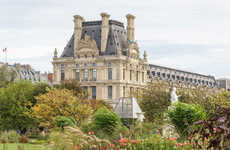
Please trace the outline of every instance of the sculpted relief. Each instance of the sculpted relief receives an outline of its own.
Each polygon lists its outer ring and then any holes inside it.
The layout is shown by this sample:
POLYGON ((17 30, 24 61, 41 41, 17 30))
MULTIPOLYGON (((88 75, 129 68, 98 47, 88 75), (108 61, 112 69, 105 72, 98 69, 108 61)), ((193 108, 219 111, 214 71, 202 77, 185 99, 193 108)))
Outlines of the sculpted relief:
POLYGON ((79 43, 79 50, 85 48, 96 50, 98 50, 97 46, 96 41, 91 39, 92 38, 88 35, 85 35, 84 39, 81 39, 79 43))

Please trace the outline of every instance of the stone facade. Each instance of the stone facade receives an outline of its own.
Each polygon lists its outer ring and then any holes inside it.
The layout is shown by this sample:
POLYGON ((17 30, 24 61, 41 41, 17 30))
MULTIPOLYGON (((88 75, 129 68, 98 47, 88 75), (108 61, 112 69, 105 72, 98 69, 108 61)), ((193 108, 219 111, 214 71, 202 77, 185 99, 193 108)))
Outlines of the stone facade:
POLYGON ((109 19, 110 15, 103 13, 101 14, 102 20, 100 21, 89 21, 85 22, 83 18, 78 15, 74 16, 74 33, 64 50, 61 56, 57 58, 57 49, 54 53, 53 64, 54 74, 53 83, 58 84, 63 80, 73 79, 78 80, 87 91, 92 99, 102 99, 108 101, 112 101, 117 100, 121 97, 128 97, 135 91, 147 86, 147 72, 148 66, 146 53, 144 54, 144 58, 140 58, 138 45, 134 40, 134 16, 129 14, 127 16, 127 30, 125 30, 123 23, 109 19))
POLYGON ((221 78, 217 80, 218 87, 221 89, 230 90, 230 79, 225 78, 221 78))
POLYGON ((151 82, 152 81, 157 79, 158 80, 166 80, 172 82, 176 82, 180 84, 187 84, 193 86, 213 87, 217 87, 217 83, 214 77, 215 76, 209 76, 196 73, 189 72, 171 68, 150 64, 149 67, 148 72, 148 76, 151 82))

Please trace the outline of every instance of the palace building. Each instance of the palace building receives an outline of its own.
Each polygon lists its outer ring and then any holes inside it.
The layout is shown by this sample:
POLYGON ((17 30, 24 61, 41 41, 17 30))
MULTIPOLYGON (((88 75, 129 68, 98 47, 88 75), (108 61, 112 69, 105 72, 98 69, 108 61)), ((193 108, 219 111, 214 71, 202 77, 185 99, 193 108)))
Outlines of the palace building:
POLYGON ((133 92, 145 87, 148 83, 155 79, 185 82, 191 84, 199 84, 205 86, 215 86, 215 78, 211 76, 207 76, 174 69, 148 64, 146 51, 141 58, 138 45, 135 41, 135 28, 134 23, 135 17, 130 14, 126 15, 127 21, 127 26, 125 27, 123 23, 115 20, 110 20, 110 16, 106 13, 101 13, 101 20, 97 21, 84 21, 83 17, 76 15, 74 17, 74 32, 59 58, 57 55, 57 50, 55 49, 53 60, 53 68, 54 72, 53 77, 53 83, 58 84, 64 80, 74 79, 80 82, 80 83, 88 92, 91 99, 102 99, 106 101, 110 101, 117 100, 121 97, 127 97, 131 96, 133 92))
POLYGON ((147 85, 147 72, 148 66, 146 52, 144 54, 143 58, 140 57, 138 44, 135 42, 134 29, 134 16, 130 14, 126 15, 127 21, 127 27, 125 28, 124 24, 118 21, 110 20, 110 15, 101 12, 101 21, 86 21, 79 15, 74 16, 74 33, 64 49, 64 50, 60 57, 57 57, 57 51, 55 50, 53 61, 54 76, 53 80, 54 84, 58 84, 63 80, 74 79, 78 80, 87 91, 92 99, 102 99, 108 101, 117 100, 121 97, 128 97, 135 91, 147 85))

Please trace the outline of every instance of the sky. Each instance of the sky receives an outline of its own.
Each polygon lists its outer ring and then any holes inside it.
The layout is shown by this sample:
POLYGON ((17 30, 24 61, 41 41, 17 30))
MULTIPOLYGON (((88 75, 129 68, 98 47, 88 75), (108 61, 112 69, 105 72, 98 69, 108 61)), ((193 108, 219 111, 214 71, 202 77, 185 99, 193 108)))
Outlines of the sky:
MULTIPOLYGON (((86 21, 101 20, 100 12, 104 12, 110 13, 110 19, 117 20, 126 23, 126 14, 130 13, 136 16, 135 23, 135 38, 140 48, 141 55, 143 55, 143 50, 147 51, 149 63, 208 75, 212 75, 217 78, 226 77, 230 78, 230 18, 230 0, 134 0, 128 1, 124 0, 19 0, 0 0, 0 49, 7 47, 7 60, 9 64, 19 63, 24 64, 29 64, 35 69, 44 72, 52 72, 52 60, 54 49, 57 48, 59 56, 62 53, 63 49, 73 33, 73 16, 77 14, 82 16, 86 21)), ((0 61, 5 61, 5 54, 0 50, 0 61)))

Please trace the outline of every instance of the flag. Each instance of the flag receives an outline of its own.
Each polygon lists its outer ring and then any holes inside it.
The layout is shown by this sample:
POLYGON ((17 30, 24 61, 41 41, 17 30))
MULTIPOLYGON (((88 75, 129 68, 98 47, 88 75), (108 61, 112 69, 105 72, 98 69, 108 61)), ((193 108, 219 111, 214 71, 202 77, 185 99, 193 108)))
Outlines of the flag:
POLYGON ((7 50, 7 48, 5 48, 4 47, 3 52, 6 52, 7 50))

